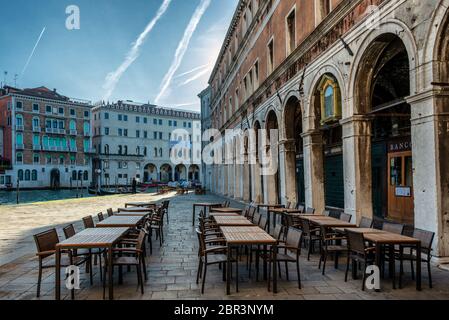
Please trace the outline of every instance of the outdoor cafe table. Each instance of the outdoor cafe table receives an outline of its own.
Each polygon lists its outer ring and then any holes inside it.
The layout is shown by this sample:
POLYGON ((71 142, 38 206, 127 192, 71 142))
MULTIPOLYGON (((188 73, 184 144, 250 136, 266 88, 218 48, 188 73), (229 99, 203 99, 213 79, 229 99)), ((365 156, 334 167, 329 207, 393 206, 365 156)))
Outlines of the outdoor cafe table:
MULTIPOLYGON (((376 247, 376 264, 380 269, 381 263, 381 258, 382 246, 389 246, 390 253, 394 253, 394 245, 400 245, 415 246, 416 252, 416 290, 421 291, 421 241, 417 239, 406 236, 384 231, 385 232, 364 233, 364 238, 368 241, 373 243, 376 247)), ((389 267, 391 275, 394 271, 394 259, 391 259, 389 267)), ((393 281, 393 288, 395 288, 395 284, 393 281)))
POLYGON ((218 226, 251 226, 258 227, 255 225, 250 221, 244 217, 240 216, 214 216, 214 219, 218 226))
POLYGON ((97 223, 96 227, 99 228, 124 227, 131 228, 135 228, 140 222, 143 218, 143 216, 122 216, 114 215, 102 221, 97 223))
POLYGON ((152 211, 153 210, 152 208, 138 207, 134 207, 130 208, 118 208, 118 212, 126 212, 143 213, 148 213, 152 211))
POLYGON ((224 212, 217 212, 213 211, 211 212, 210 212, 209 216, 213 217, 220 216, 228 216, 237 217, 241 216, 240 214, 236 213, 231 213, 233 212, 228 213, 224 212))
POLYGON ((148 215, 150 213, 148 212, 141 212, 125 211, 126 212, 122 211, 114 213, 114 216, 121 216, 119 217, 126 216, 131 216, 144 217, 148 215))
MULTIPOLYGON (((250 245, 261 245, 266 246, 271 245, 273 249, 273 292, 277 293, 277 245, 277 241, 262 229, 257 226, 251 227, 228 227, 222 226, 220 229, 226 241, 228 249, 227 261, 226 290, 226 294, 230 295, 231 261, 231 252, 233 246, 250 245)), ((270 281, 268 281, 268 290, 270 290, 270 281)))
POLYGON ((125 208, 132 207, 156 207, 157 205, 156 203, 152 202, 128 202, 130 203, 125 203, 125 208))
POLYGON ((353 223, 348 222, 344 221, 334 218, 326 216, 310 215, 309 216, 305 215, 301 219, 305 219, 314 224, 320 226, 327 228, 330 228, 346 227, 348 228, 355 227, 357 226, 353 223))
POLYGON ((225 213, 234 213, 241 214, 243 210, 238 208, 233 208, 227 207, 225 208, 211 208, 210 210, 211 214, 212 212, 225 213))
POLYGON ((112 267, 112 249, 117 242, 124 236, 129 229, 127 228, 88 228, 76 234, 72 237, 61 242, 56 245, 55 264, 56 268, 55 277, 55 299, 60 300, 60 280, 61 258, 61 250, 76 249, 107 249, 108 257, 107 256, 108 270, 108 276, 109 298, 111 301, 113 298, 113 290, 112 267))
POLYGON ((195 224, 195 215, 196 207, 203 207, 204 211, 205 215, 206 213, 206 209, 209 208, 209 212, 211 208, 215 208, 220 207, 223 205, 220 203, 194 203, 193 205, 192 222, 192 226, 196 225, 195 224))

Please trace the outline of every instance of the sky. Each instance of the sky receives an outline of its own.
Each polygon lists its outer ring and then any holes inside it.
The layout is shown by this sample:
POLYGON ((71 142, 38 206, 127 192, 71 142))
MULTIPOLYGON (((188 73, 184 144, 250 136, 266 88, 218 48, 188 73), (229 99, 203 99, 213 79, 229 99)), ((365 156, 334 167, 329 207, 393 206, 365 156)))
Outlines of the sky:
POLYGON ((197 95, 205 88, 234 12, 239 0, 40 0, 18 0, 12 1, 0 0, 3 16, 0 26, 0 81, 4 82, 6 72, 6 84, 23 88, 45 86, 71 98, 90 100, 94 103, 103 100, 107 101, 128 100, 196 111, 200 111, 200 102, 197 95), (79 8, 79 29, 70 30, 66 28, 67 17, 71 23, 73 10, 66 14, 66 8, 72 4, 79 8))

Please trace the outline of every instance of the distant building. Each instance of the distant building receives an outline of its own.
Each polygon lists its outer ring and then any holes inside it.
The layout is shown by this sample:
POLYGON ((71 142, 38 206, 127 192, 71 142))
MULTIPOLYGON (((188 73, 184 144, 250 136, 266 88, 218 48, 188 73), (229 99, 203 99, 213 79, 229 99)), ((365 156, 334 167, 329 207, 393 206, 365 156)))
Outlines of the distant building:
MULTIPOLYGON (((211 87, 209 87, 202 91, 198 96, 201 101, 201 125, 203 132, 211 128, 211 87)), ((211 190, 212 182, 212 165, 208 165, 203 160, 202 162, 203 182, 204 186, 207 190, 211 190)), ((201 149, 204 150, 204 148, 208 142, 203 140, 201 149)))
POLYGON ((45 87, 29 89, 21 89, 10 87, 1 88, 0 98, 0 189, 15 187, 18 181, 21 188, 65 188, 78 185, 88 185, 91 181, 91 157, 93 153, 90 131, 91 103, 84 101, 71 99, 45 87))
POLYGON ((201 169, 199 163, 192 161, 192 156, 200 156, 200 146, 197 151, 193 146, 195 142, 201 143, 200 113, 161 107, 153 105, 136 103, 129 101, 120 101, 112 104, 101 104, 94 107, 93 112, 93 143, 97 151, 94 163, 95 183, 99 182, 102 185, 130 185, 133 178, 140 182, 149 184, 154 182, 187 181, 199 182, 201 178, 201 169), (185 147, 179 155, 182 156, 182 162, 177 164, 171 162, 172 147, 181 140, 185 142, 185 147))

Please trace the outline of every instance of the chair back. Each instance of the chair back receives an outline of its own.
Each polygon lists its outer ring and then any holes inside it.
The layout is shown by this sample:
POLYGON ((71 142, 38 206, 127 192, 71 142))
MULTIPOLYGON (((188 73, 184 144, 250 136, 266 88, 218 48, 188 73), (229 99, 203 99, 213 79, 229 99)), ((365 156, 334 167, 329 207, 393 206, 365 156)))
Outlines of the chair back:
POLYGON ((249 209, 247 218, 252 221, 256 212, 256 207, 252 206, 249 209))
POLYGON ((397 234, 402 234, 404 229, 404 225, 403 224, 399 224, 384 222, 382 226, 382 230, 385 231, 397 234))
POLYGON ((261 215, 261 214, 256 212, 253 216, 252 221, 252 223, 256 224, 257 225, 258 225, 260 221, 262 216, 261 215))
POLYGON ((113 215, 113 210, 114 209, 111 208, 107 209, 107 213, 108 217, 114 216, 113 215))
POLYGON ((315 209, 310 207, 308 207, 305 209, 305 213, 308 214, 313 214, 315 213, 315 209))
POLYGON ((83 218, 82 218, 84 225, 84 226, 86 229, 91 228, 95 228, 94 222, 92 216, 87 216, 83 218))
POLYGON ((349 223, 351 221, 352 217, 352 215, 346 213, 342 213, 341 212, 340 217, 339 219, 341 220, 349 223))
POLYGON ((204 219, 206 218, 205 211, 204 213, 203 209, 201 209, 199 214, 199 218, 200 217, 204 219))
POLYGON ((366 246, 365 245, 365 241, 363 233, 349 230, 346 230, 348 245, 348 247, 349 251, 354 252, 358 254, 364 255, 366 246))
POLYGON ((373 220, 369 218, 366 217, 362 217, 359 225, 360 228, 372 228, 373 226, 373 220))
POLYGON ((288 209, 290 208, 291 204, 290 200, 289 202, 286 203, 285 208, 288 209))
POLYGON ((328 210, 324 210, 323 213, 324 216, 330 216, 330 211, 328 210))
POLYGON ((334 210, 328 210, 330 211, 329 216, 330 217, 337 219, 341 219, 340 218, 342 212, 334 210))
POLYGON ((429 252, 432 251, 432 244, 434 239, 435 233, 433 232, 428 231, 420 229, 414 229, 413 234, 413 238, 420 240, 421 240, 421 246, 424 250, 429 252))
POLYGON ((198 237, 199 247, 200 250, 199 251, 201 256, 204 256, 205 248, 205 243, 204 239, 203 234, 199 229, 196 229, 197 237, 198 237))
POLYGON ((296 209, 297 209, 302 212, 304 212, 305 208, 304 205, 300 204, 297 204, 296 209))
POLYGON ((306 235, 310 235, 311 229, 309 220, 305 219, 301 219, 301 223, 302 225, 303 231, 306 235))
POLYGON ((138 236, 136 245, 136 249, 138 250, 142 250, 143 246, 145 242, 145 239, 147 235, 147 232, 143 229, 141 229, 138 236))
POLYGON ((68 239, 74 236, 76 233, 75 229, 73 224, 71 224, 63 228, 63 231, 66 239, 68 239))
MULTIPOLYGON (((48 230, 40 233, 33 236, 36 244, 38 254, 39 253, 49 251, 54 251, 56 248, 56 246, 59 242, 59 238, 57 232, 55 228, 48 230)), ((52 255, 54 253, 50 253, 47 255, 41 256, 41 258, 44 258, 52 255)))
POLYGON ((263 216, 263 217, 260 218, 259 221, 258 225, 261 229, 266 230, 267 228, 267 218, 263 216))
POLYGON ((295 247, 299 250, 297 250, 297 254, 299 255, 301 250, 301 243, 303 232, 300 230, 296 228, 289 228, 286 237, 286 246, 291 247, 295 247))
POLYGON ((271 235, 277 240, 282 240, 283 235, 283 231, 284 227, 282 225, 278 224, 276 224, 275 228, 271 231, 271 235))
POLYGON ((99 221, 103 221, 104 219, 103 213, 101 212, 97 214, 98 218, 99 221))

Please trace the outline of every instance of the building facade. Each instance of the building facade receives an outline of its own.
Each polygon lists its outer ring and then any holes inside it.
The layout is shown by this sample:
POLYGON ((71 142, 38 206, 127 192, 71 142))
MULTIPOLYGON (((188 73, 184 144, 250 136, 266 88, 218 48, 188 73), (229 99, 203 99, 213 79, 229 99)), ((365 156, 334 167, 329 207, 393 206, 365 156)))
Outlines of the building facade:
POLYGON ((174 181, 184 181, 201 182, 201 171, 200 162, 194 159, 200 155, 201 149, 201 137, 200 114, 193 112, 168 108, 163 108, 152 105, 135 103, 131 101, 119 101, 113 104, 99 104, 93 108, 93 143, 97 151, 94 163, 95 183, 102 185, 129 185, 134 178, 139 182, 146 184, 157 183, 166 183, 174 181), (172 156, 175 151, 178 151, 178 160, 174 162, 172 156), (176 148, 177 143, 180 147, 176 148))
POLYGON ((0 188, 7 188, 16 187, 18 181, 20 188, 66 188, 91 184, 91 162, 93 151, 91 144, 90 122, 91 116, 91 103, 84 101, 71 99, 45 87, 30 89, 19 89, 11 87, 6 87, 1 90, 0 103, 1 152, 0 157, 0 188))
MULTIPOLYGON (((201 126, 203 132, 212 128, 211 115, 211 87, 209 87, 202 91, 198 96, 201 102, 201 126)), ((209 164, 202 160, 202 174, 203 172, 202 179, 203 185, 207 190, 211 190, 212 182, 212 171, 213 165, 209 164)), ((202 149, 203 151, 208 141, 202 141, 202 149)))
POLYGON ((414 1, 410 0, 310 0, 243 0, 239 3, 209 82, 211 89, 212 126, 223 134, 226 129, 243 129, 243 139, 222 140, 221 150, 231 150, 231 160, 243 153, 243 165, 232 162, 214 164, 212 187, 214 192, 247 201, 294 203, 303 202, 321 212, 327 207, 340 208, 353 215, 353 222, 358 222, 362 216, 401 223, 435 232, 434 255, 442 259, 449 256, 449 161, 449 74, 449 0, 414 1), (259 159, 263 153, 269 153, 278 163, 278 170, 271 174, 260 175, 261 165, 247 162, 252 157, 259 159), (255 148, 244 133, 256 131, 255 148), (271 129, 278 131, 278 139, 270 139, 271 129), (257 140, 259 135, 269 138, 257 140))

